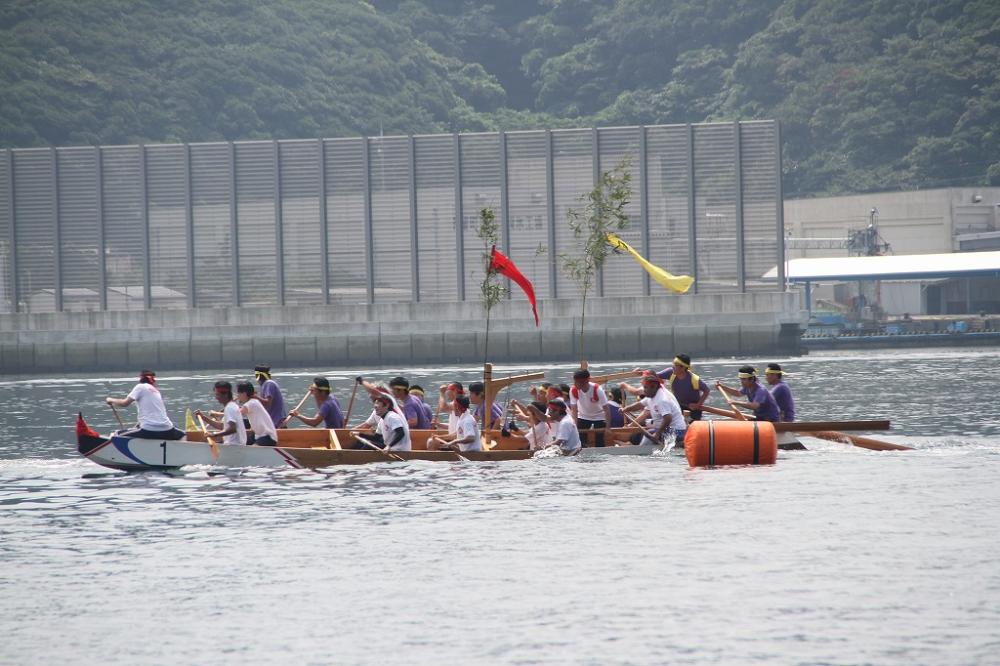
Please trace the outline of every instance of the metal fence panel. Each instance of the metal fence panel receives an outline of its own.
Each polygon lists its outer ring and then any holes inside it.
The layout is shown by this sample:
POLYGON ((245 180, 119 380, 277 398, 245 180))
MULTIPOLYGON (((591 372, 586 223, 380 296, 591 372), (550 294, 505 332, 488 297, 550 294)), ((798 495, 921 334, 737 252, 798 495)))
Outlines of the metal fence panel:
MULTIPOLYGON (((647 129, 647 151, 649 224, 650 228, 650 255, 648 259, 653 263, 676 275, 693 275, 693 268, 690 261, 689 206, 690 173, 688 169, 687 150, 687 127, 682 125, 651 127, 647 129)), ((653 293, 657 293, 658 286, 653 286, 653 293)))
MULTIPOLYGON (((466 290, 466 299, 471 300, 480 298, 479 287, 485 275, 485 262, 484 255, 489 249, 477 234, 480 223, 480 211, 484 208, 491 208, 495 213, 497 226, 501 226, 502 206, 505 202, 501 202, 500 142, 498 133, 463 135, 461 145, 462 189, 464 236, 464 251, 466 290)), ((498 246, 502 247, 504 240, 501 232, 498 239, 498 246)))
POLYGON ((457 300, 457 286, 455 276, 456 241, 455 198, 454 192, 455 166, 453 159, 454 140, 452 135, 415 137, 418 229, 420 234, 418 262, 421 301, 448 301, 457 300))
POLYGON ((102 149, 103 196, 108 308, 112 310, 145 309, 145 235, 142 190, 142 152, 139 146, 115 146, 102 149))
POLYGON ((199 306, 210 307, 228 306, 234 304, 234 288, 232 276, 232 255, 233 241, 230 220, 230 186, 231 176, 229 164, 230 145, 215 143, 211 144, 192 144, 191 149, 192 212, 193 223, 196 300, 199 306))
POLYGON ((311 141, 279 141, 280 184, 285 304, 319 304, 324 302, 322 279, 322 262, 326 260, 322 253, 320 214, 319 205, 318 156, 319 143, 311 141))
POLYGON ((15 297, 13 287, 14 280, 13 269, 13 258, 14 244, 11 237, 13 232, 13 201, 11 160, 13 159, 13 151, 4 149, 0 155, 0 313, 9 313, 13 311, 13 305, 15 297))
POLYGON ((699 291, 704 293, 717 292, 730 292, 738 289, 737 252, 737 238, 738 234, 735 151, 735 140, 732 124, 694 126, 695 197, 695 212, 699 291))
POLYGON ((147 146, 146 165, 150 238, 151 298, 153 308, 186 308, 189 301, 187 215, 186 153, 184 145, 147 146))
MULTIPOLYGON (((510 256, 521 271, 532 283, 537 297, 541 298, 549 294, 549 264, 551 260, 548 229, 548 196, 546 184, 546 166, 547 138, 545 132, 516 132, 507 134, 510 247, 510 256)), ((514 284, 511 289, 512 298, 527 299, 521 290, 514 284)))
POLYGON ((58 149, 56 153, 59 179, 58 198, 60 225, 60 252, 63 287, 63 309, 69 311, 100 310, 100 254, 104 251, 101 245, 100 220, 98 214, 98 189, 96 161, 97 155, 92 147, 58 149))
POLYGON ((237 236, 239 263, 239 301, 241 305, 265 305, 277 303, 276 223, 275 214, 275 185, 274 142, 239 142, 235 144, 236 166, 236 191, 238 232, 237 236))
MULTIPOLYGON (((563 270, 563 257, 580 257, 583 240, 577 240, 567 222, 567 214, 570 209, 582 210, 586 203, 580 199, 593 189, 593 170, 592 129, 553 131, 553 156, 555 212, 554 222, 556 246, 552 252, 552 260, 558 262, 558 293, 560 298, 580 297, 583 292, 578 283, 566 276, 563 270)), ((594 287, 589 295, 595 295, 594 287)))
POLYGON ((55 263, 58 259, 55 242, 55 193, 51 187, 52 153, 47 149, 29 149, 15 152, 13 160, 14 176, 15 249, 16 255, 19 310, 26 312, 55 312, 55 263))
POLYGON ((366 148, 364 139, 332 139, 326 142, 326 179, 330 274, 330 303, 367 303, 367 289, 365 230, 365 178, 363 152, 366 148))
POLYGON ((774 122, 750 122, 741 124, 741 156, 745 250, 745 277, 748 290, 775 290, 775 283, 762 281, 762 275, 775 266, 779 261, 775 226, 780 204, 774 175, 777 158, 775 140, 776 126, 774 122))
POLYGON ((410 208, 409 144, 407 137, 372 137, 368 141, 372 212, 372 234, 374 258, 375 302, 396 302, 412 300, 410 208))
MULTIPOLYGON (((641 215, 642 182, 639 177, 639 163, 640 129, 635 127, 599 129, 599 168, 601 173, 611 172, 621 165, 628 169, 631 176, 632 195, 625 211, 629 218, 629 225, 617 234, 642 254, 643 250, 643 221, 641 215)), ((607 259, 603 272, 603 294, 607 296, 642 295, 644 291, 644 271, 629 255, 611 255, 607 259)))

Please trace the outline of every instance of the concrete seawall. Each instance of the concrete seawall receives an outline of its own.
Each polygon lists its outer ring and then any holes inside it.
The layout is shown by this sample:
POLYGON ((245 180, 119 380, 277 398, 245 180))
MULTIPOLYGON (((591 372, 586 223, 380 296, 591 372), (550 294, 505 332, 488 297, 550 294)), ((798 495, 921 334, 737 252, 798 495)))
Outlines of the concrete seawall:
MULTIPOLYGON (((0 372, 26 374, 65 371, 130 370, 147 366, 162 369, 188 369, 248 366, 261 361, 277 366, 320 364, 333 367, 481 362, 486 352, 485 313, 479 301, 441 303, 217 308, 0 315, 0 372)), ((680 351, 698 356, 779 353, 796 353, 804 316, 795 293, 746 293, 588 299, 585 335, 586 356, 593 360, 622 360, 669 356, 680 351)), ((526 301, 507 301, 494 308, 490 321, 489 358, 496 362, 565 361, 579 358, 579 299, 552 299, 539 302, 541 326, 536 328, 526 301)))

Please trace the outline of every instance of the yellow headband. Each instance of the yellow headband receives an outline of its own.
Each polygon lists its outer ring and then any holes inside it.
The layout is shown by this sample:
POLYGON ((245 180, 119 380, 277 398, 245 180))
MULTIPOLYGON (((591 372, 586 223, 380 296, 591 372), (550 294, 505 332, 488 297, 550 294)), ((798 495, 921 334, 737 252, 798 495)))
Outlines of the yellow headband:
POLYGON ((742 372, 738 373, 738 378, 743 379, 753 379, 757 377, 756 373, 745 373, 742 372))
POLYGON ((330 392, 330 387, 321 387, 314 384, 313 384, 308 388, 313 389, 315 389, 319 391, 323 391, 330 392))
POLYGON ((783 375, 785 373, 781 370, 767 369, 766 371, 765 369, 765 374, 783 375))
POLYGON ((676 364, 680 365, 685 368, 690 370, 690 364, 686 363, 682 360, 676 357, 673 359, 673 363, 676 364))
POLYGON ((265 379, 269 379, 271 378, 270 373, 257 370, 259 371, 255 371, 255 377, 259 378, 263 377, 265 379))
POLYGON ((425 394, 422 390, 418 389, 411 388, 408 393, 417 395, 422 396, 425 394))

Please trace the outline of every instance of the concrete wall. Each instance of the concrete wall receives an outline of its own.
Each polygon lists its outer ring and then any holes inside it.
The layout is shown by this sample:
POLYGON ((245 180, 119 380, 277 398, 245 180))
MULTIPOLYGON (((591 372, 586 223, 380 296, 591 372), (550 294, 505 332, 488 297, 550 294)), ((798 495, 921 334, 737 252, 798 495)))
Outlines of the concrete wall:
MULTIPOLYGON (((360 367, 376 365, 419 363, 471 363, 483 361, 486 343, 484 310, 479 302, 446 302, 317 307, 254 307, 0 315, 0 373, 34 373, 67 371, 243 367, 265 361, 276 367, 310 365, 360 367)), ((586 356, 593 360, 666 358, 680 351, 697 356, 795 352, 805 318, 795 293, 746 293, 592 299, 588 301, 585 340, 586 356)), ((542 324, 536 329, 526 301, 508 301, 495 308, 490 321, 489 358, 495 362, 572 360, 580 357, 578 334, 580 301, 575 299, 550 299, 538 303, 542 324)))

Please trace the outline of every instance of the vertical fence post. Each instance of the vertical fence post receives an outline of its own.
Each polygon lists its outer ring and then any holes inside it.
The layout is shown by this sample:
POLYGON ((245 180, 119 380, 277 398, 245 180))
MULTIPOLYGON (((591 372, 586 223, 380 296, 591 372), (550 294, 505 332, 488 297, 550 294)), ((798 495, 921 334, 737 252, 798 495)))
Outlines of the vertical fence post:
MULTIPOLYGON (((649 187, 648 164, 647 129, 645 125, 638 127, 639 135, 639 162, 640 212, 642 231, 643 256, 651 259, 652 250, 651 243, 651 226, 649 216, 649 200, 648 191, 649 187)), ((643 294, 647 296, 651 295, 651 281, 649 273, 643 270, 643 294)))
POLYGON ((53 287, 55 312, 63 311, 63 294, 61 228, 60 211, 58 155, 56 147, 49 148, 50 156, 50 185, 53 198, 52 216, 53 232, 53 240, 54 282, 53 287))
POLYGON ((688 224, 690 241, 689 246, 689 258, 691 266, 691 275, 694 279, 693 288, 695 294, 699 291, 697 254, 698 250, 697 241, 696 201, 695 168, 695 152, 694 127, 688 122, 687 127, 687 162, 688 184, 688 224))
POLYGON ((461 137, 460 133, 454 133, 454 140, 455 195, 456 252, 457 280, 457 296, 459 301, 464 301, 466 297, 464 267, 464 210, 463 212, 461 137))
POLYGON ((556 234, 555 228, 556 220, 555 190, 554 175, 554 159, 553 134, 551 129, 546 129, 546 175, 548 247, 549 286, 549 296, 554 299, 558 297, 557 279, 556 234))
POLYGON ((141 224, 143 236, 143 255, 144 309, 149 310, 152 306, 151 290, 152 286, 151 255, 151 235, 149 221, 149 208, 147 166, 147 153, 145 144, 139 144, 140 180, 141 210, 141 224))
POLYGON ((782 160, 782 150, 780 120, 774 120, 775 179, 776 203, 777 260, 778 280, 779 290, 783 292, 786 288, 786 266, 785 237, 783 209, 782 160))
POLYGON ((374 277, 373 219, 372 210, 372 197, 369 143, 369 137, 361 136, 362 161, 365 178, 364 205, 364 214, 366 253, 366 265, 367 299, 369 304, 374 304, 375 300, 374 277))
POLYGON ((188 304, 191 309, 197 307, 195 266, 196 268, 195 253, 194 218, 193 212, 194 200, 192 189, 192 174, 191 147, 189 143, 184 143, 184 150, 185 207, 185 229, 187 249, 188 304))
POLYGON ((280 307, 285 305, 284 264, 283 225, 282 191, 281 186, 281 168, 280 145, 277 140, 273 140, 273 153, 272 157, 274 172, 274 205, 275 227, 275 256, 277 303, 280 307))
POLYGON ((231 270, 232 292, 232 305, 238 307, 240 303, 240 283, 238 221, 238 203, 237 198, 238 192, 236 151, 235 142, 229 141, 229 150, 230 188, 229 194, 230 202, 230 219, 231 253, 232 265, 231 270))
POLYGON ((18 278, 17 268, 15 200, 15 183, 13 149, 5 149, 5 156, 7 177, 5 185, 8 191, 7 203, 9 224, 8 235, 8 260, 10 281, 9 288, 11 303, 10 309, 11 313, 17 313, 19 309, 18 278))
POLYGON ((736 119, 733 123, 734 147, 735 182, 735 215, 737 246, 737 285, 741 293, 746 291, 746 251, 743 204, 742 152, 741 139, 741 126, 740 121, 736 119))
MULTIPOLYGON (((592 127, 592 157, 593 187, 596 188, 600 184, 601 174, 600 145, 600 136, 598 128, 592 127)), ((604 277, 603 268, 598 270, 596 277, 596 294, 599 298, 604 296, 604 277)))
POLYGON ((317 142, 318 164, 318 190, 321 260, 323 295, 323 305, 330 305, 330 281, 329 248, 327 209, 326 171, 325 148, 325 142, 321 137, 317 142))
POLYGON ((103 168, 103 151, 101 147, 95 145, 96 183, 96 195, 98 242, 98 258, 100 301, 100 307, 102 311, 108 311, 108 302, 106 233, 106 227, 104 215, 103 168))
POLYGON ((420 302, 419 244, 419 228, 417 198, 417 166, 416 144, 414 136, 410 135, 408 139, 409 185, 409 195, 411 250, 411 285, 413 302, 420 302))

